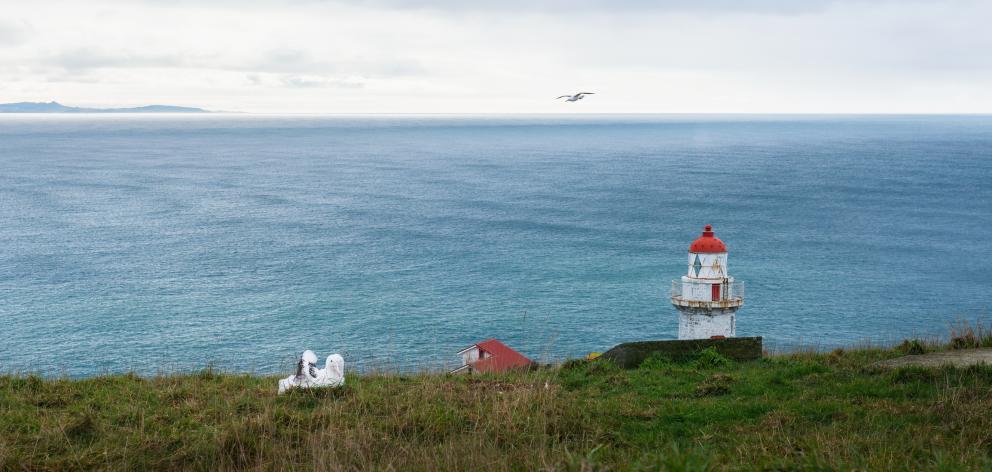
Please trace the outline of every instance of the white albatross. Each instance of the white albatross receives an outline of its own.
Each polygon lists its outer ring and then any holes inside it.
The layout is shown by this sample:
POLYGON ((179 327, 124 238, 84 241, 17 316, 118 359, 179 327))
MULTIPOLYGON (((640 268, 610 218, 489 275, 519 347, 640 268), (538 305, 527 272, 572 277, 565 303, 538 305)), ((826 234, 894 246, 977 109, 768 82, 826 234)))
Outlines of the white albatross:
POLYGON ((325 369, 317 369, 316 364, 318 359, 313 351, 306 349, 298 362, 296 374, 278 381, 278 394, 282 394, 289 390, 296 388, 307 389, 311 388, 328 387, 332 388, 342 386, 345 380, 344 373, 344 359, 338 354, 332 354, 327 357, 325 364, 325 369))
POLYGON ((582 92, 572 95, 563 95, 556 98, 556 99, 566 98, 565 102, 574 102, 583 99, 585 95, 590 95, 596 93, 586 92, 582 92))

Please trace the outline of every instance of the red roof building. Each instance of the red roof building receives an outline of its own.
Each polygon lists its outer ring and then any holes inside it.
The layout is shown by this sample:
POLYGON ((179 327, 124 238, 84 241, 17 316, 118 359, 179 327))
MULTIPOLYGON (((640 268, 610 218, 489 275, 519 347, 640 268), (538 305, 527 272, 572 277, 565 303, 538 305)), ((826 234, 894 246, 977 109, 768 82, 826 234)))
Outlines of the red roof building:
POLYGON ((491 372, 502 372, 513 369, 527 367, 533 364, 531 360, 496 339, 490 339, 471 346, 459 352, 463 359, 463 365, 450 373, 491 372))

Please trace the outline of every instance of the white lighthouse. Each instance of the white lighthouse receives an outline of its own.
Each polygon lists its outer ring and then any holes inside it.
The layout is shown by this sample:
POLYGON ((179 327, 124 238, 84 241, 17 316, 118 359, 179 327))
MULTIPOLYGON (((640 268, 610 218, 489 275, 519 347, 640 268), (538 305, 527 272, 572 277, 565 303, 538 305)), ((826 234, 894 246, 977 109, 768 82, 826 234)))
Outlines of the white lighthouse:
POLYGON ((744 295, 742 282, 737 282, 729 275, 727 262, 728 254, 725 244, 714 236, 711 225, 706 225, 702 235, 690 245, 688 255, 688 274, 672 282, 671 302, 679 312, 679 339, 704 339, 735 336, 736 330, 735 313, 743 304, 744 295))

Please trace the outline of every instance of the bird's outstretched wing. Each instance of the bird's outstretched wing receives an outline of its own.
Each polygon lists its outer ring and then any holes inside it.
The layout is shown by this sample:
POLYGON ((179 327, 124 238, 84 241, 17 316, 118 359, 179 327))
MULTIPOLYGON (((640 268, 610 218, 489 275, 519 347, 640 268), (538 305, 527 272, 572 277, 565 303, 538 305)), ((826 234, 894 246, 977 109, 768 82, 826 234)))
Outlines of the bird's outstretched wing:
POLYGON ((570 95, 563 95, 558 97, 555 99, 567 98, 572 96, 570 95))
POLYGON ((594 94, 596 93, 588 92, 582 92, 577 94, 578 95, 589 95, 594 94))

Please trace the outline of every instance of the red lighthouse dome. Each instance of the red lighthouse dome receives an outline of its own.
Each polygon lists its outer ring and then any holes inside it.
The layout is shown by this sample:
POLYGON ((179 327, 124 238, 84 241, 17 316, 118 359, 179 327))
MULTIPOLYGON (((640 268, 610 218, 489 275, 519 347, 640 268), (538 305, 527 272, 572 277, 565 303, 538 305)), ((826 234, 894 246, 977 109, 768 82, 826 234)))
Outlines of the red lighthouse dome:
POLYGON ((725 244, 720 239, 715 237, 711 225, 706 225, 701 236, 694 241, 692 243, 689 248, 689 252, 694 253, 726 253, 727 251, 725 244))

